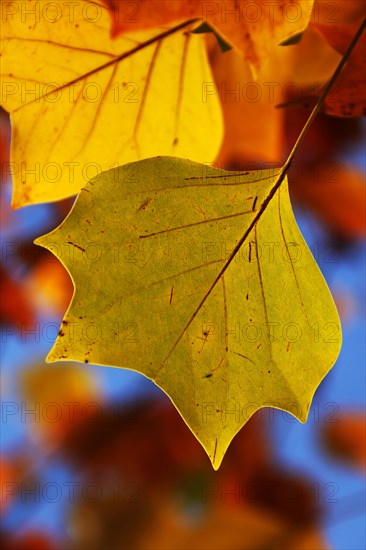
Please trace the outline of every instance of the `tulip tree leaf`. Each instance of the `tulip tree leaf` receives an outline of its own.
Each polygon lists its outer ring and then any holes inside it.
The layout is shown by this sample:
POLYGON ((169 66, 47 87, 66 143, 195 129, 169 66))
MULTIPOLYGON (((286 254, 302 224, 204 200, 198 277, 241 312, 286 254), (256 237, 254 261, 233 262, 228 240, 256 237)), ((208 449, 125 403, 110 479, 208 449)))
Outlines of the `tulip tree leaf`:
POLYGON ((193 24, 183 22, 175 28, 142 30, 111 39, 109 12, 104 6, 85 1, 74 3, 70 18, 70 7, 58 0, 43 10, 40 1, 28 0, 27 10, 44 14, 33 18, 31 26, 24 14, 24 5, 17 2, 7 2, 3 14, 1 46, 1 106, 10 113, 12 126, 11 165, 4 170, 13 176, 13 207, 58 200, 76 194, 90 178, 117 165, 160 154, 187 157, 197 161, 210 162, 216 158, 223 138, 223 125, 219 98, 213 95, 208 102, 203 99, 203 83, 211 83, 213 79, 207 56, 204 37, 192 34, 193 24), (98 16, 98 24, 89 20, 98 16))
POLYGON ((76 290, 47 361, 71 360, 131 369, 144 374, 166 392, 211 459, 214 469, 218 468, 231 440, 255 411, 264 406, 280 408, 305 422, 315 390, 337 359, 341 342, 340 321, 329 290, 296 224, 291 207, 286 180, 271 197, 279 171, 228 172, 189 161, 170 157, 157 157, 126 165, 106 172, 88 182, 65 221, 57 229, 35 241, 54 253, 71 273, 76 290))

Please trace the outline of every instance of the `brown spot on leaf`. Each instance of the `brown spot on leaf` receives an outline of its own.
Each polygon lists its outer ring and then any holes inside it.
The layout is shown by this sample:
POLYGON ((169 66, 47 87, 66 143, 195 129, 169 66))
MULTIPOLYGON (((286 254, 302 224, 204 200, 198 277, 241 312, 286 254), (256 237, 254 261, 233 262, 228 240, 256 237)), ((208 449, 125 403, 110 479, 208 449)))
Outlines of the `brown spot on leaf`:
POLYGON ((85 249, 78 245, 70 241, 68 241, 67 244, 69 244, 82 251, 85 252, 85 249))
POLYGON ((146 207, 151 201, 151 199, 147 198, 140 206, 137 211, 137 212, 142 210, 144 211, 146 207))

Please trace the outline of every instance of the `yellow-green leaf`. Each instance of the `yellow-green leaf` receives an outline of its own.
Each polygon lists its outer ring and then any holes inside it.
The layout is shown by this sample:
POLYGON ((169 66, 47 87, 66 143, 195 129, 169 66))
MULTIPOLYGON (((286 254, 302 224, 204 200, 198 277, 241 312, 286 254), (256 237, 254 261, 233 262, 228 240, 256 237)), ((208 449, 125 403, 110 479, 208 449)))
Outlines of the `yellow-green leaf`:
POLYGON ((11 165, 8 170, 14 180, 13 207, 19 207, 28 204, 58 200, 77 193, 92 176, 117 165, 160 154, 187 157, 203 162, 213 162, 220 147, 223 132, 219 99, 215 96, 205 103, 202 99, 203 82, 213 82, 202 35, 191 35, 192 24, 164 37, 164 29, 153 29, 111 39, 109 14, 104 6, 83 1, 68 6, 60 0, 50 3, 48 8, 41 2, 30 0, 26 2, 7 2, 3 12, 1 55, 2 98, 1 105, 11 113, 12 130, 11 165))
POLYGON ((206 450, 216 470, 231 440, 254 412, 263 406, 272 406, 289 412, 305 422, 315 389, 337 359, 341 342, 340 321, 329 290, 295 222, 285 181, 273 194, 279 171, 227 172, 182 159, 158 157, 127 165, 109 171, 90 181, 82 191, 68 217, 59 228, 35 242, 51 250, 69 270, 75 285, 75 293, 55 344, 48 357, 48 361, 73 360, 133 369, 150 378, 167 393, 190 428, 206 450))

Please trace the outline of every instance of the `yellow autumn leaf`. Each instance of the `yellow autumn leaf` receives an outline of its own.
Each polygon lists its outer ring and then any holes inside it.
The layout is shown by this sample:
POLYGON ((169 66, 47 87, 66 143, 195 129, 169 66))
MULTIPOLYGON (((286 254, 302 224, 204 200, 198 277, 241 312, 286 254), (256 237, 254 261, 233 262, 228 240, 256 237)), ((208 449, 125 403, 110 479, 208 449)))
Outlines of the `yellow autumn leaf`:
POLYGON ((220 147, 223 132, 219 99, 215 98, 209 102, 202 102, 203 83, 213 81, 207 59, 204 37, 189 33, 193 25, 182 24, 179 30, 154 29, 111 39, 109 16, 105 7, 84 0, 71 7, 60 0, 46 4, 32 0, 25 2, 7 2, 3 6, 3 17, 1 50, 2 106, 11 113, 12 133, 11 162, 6 171, 14 176, 13 206, 18 207, 29 204, 58 200, 77 193, 90 178, 103 171, 120 164, 160 154, 188 157, 201 162, 213 162, 220 147))
POLYGON ((270 406, 286 410, 302 421, 306 420, 314 392, 337 358, 341 344, 340 321, 329 290, 295 222, 285 181, 278 190, 279 171, 228 172, 185 160, 167 157, 158 157, 119 167, 91 180, 82 191, 69 215, 59 228, 35 241, 57 256, 69 271, 74 281, 75 293, 48 361, 71 360, 133 369, 150 378, 167 393, 217 469, 233 437, 258 408, 270 406))

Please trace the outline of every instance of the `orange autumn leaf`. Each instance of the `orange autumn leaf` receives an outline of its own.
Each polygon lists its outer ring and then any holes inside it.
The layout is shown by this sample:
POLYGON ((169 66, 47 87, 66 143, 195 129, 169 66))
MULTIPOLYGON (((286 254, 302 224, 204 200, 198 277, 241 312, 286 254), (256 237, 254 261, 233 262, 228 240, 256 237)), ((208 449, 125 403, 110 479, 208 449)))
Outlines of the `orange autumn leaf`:
POLYGON ((0 321, 3 323, 9 323, 14 324, 17 330, 26 329, 32 326, 34 319, 34 309, 29 296, 21 284, 17 282, 0 266, 0 276, 2 284, 0 294, 0 321))
MULTIPOLYGON (((275 107, 277 102, 272 99, 271 94, 278 93, 278 88, 268 86, 273 79, 272 63, 268 63, 265 70, 261 71, 254 83, 248 64, 237 51, 232 50, 222 55, 217 46, 213 51, 211 57, 211 63, 215 84, 209 92, 219 96, 222 108, 225 132, 222 147, 216 162, 218 167, 225 169, 240 169, 247 167, 254 169, 261 167, 265 162, 272 163, 280 162, 283 154, 284 139, 283 128, 284 111, 275 107)), ((212 96, 207 95, 207 102, 211 101, 212 96)), ((280 68, 277 72, 278 79, 281 72, 280 68)))
MULTIPOLYGON (((329 114, 340 116, 359 116, 366 115, 366 82, 365 78, 366 70, 366 36, 364 32, 352 53, 344 70, 340 76, 334 88, 330 93, 326 100, 326 106, 325 110, 329 114)), ((346 51, 357 29, 353 27, 339 26, 317 25, 319 31, 336 51, 343 55, 346 51)))
POLYGON ((208 2, 204 0, 139 0, 133 3, 123 0, 102 0, 110 8, 112 23, 112 36, 147 28, 169 24, 182 20, 196 19, 209 24, 215 28, 223 38, 243 53, 246 59, 256 71, 262 66, 275 44, 282 42, 303 31, 308 25, 314 0, 278 0, 275 4, 262 0, 255 2, 248 0, 228 0, 224 2, 208 2))
MULTIPOLYGON (((349 117, 362 116, 366 115, 366 81, 364 76, 366 73, 366 34, 363 33, 350 56, 346 65, 326 99, 323 106, 322 111, 330 115, 342 117, 349 117)), ((357 26, 315 24, 317 25, 312 25, 327 41, 330 46, 337 52, 342 55, 345 53, 353 38, 357 30, 357 26)), ((318 82, 311 86, 302 93, 300 97, 279 104, 280 107, 286 106, 297 105, 307 108, 313 108, 320 96, 324 88, 318 82)))
POLYGON ((37 309, 42 312, 53 311, 57 313, 63 311, 68 305, 72 297, 73 287, 72 283, 68 275, 59 263, 53 261, 49 254, 46 259, 39 263, 32 271, 25 283, 25 287, 31 297, 32 302, 37 309))
POLYGON ((358 25, 366 15, 366 3, 359 0, 315 0, 311 20, 311 24, 331 25, 336 25, 340 24, 345 25, 358 25))
POLYGON ((4 543, 3 550, 56 550, 56 543, 49 538, 49 536, 42 531, 32 531, 22 534, 17 535, 14 537, 10 537, 8 533, 2 539, 3 545, 4 543))
POLYGON ((361 468, 365 473, 366 469, 366 420, 365 413, 357 412, 349 412, 344 414, 340 417, 339 422, 333 423, 328 423, 324 424, 321 434, 326 448, 333 456, 354 467, 361 468))
POLYGON ((287 143, 288 132, 286 126, 286 110, 276 108, 278 104, 293 93, 300 94, 302 90, 314 81, 325 84, 334 71, 341 57, 311 25, 304 33, 300 42, 290 47, 275 46, 266 64, 259 72, 254 82, 248 65, 238 51, 232 50, 222 55, 217 45, 210 45, 209 54, 215 85, 211 87, 206 99, 208 103, 219 96, 223 113, 225 130, 223 143, 217 161, 217 166, 228 169, 251 169, 274 164, 284 163, 285 155, 297 135, 291 136, 291 141, 287 143))
POLYGON ((9 460, 3 457, 0 457, 0 477, 1 481, 0 488, 0 509, 1 513, 13 502, 15 495, 12 489, 16 486, 19 475, 18 468, 9 460))
POLYGON ((308 206, 326 223, 338 233, 355 238, 365 236, 366 221, 365 206, 366 189, 364 176, 360 170, 332 162, 321 165, 317 169, 304 166, 295 178, 290 181, 290 188, 295 199, 308 206))

